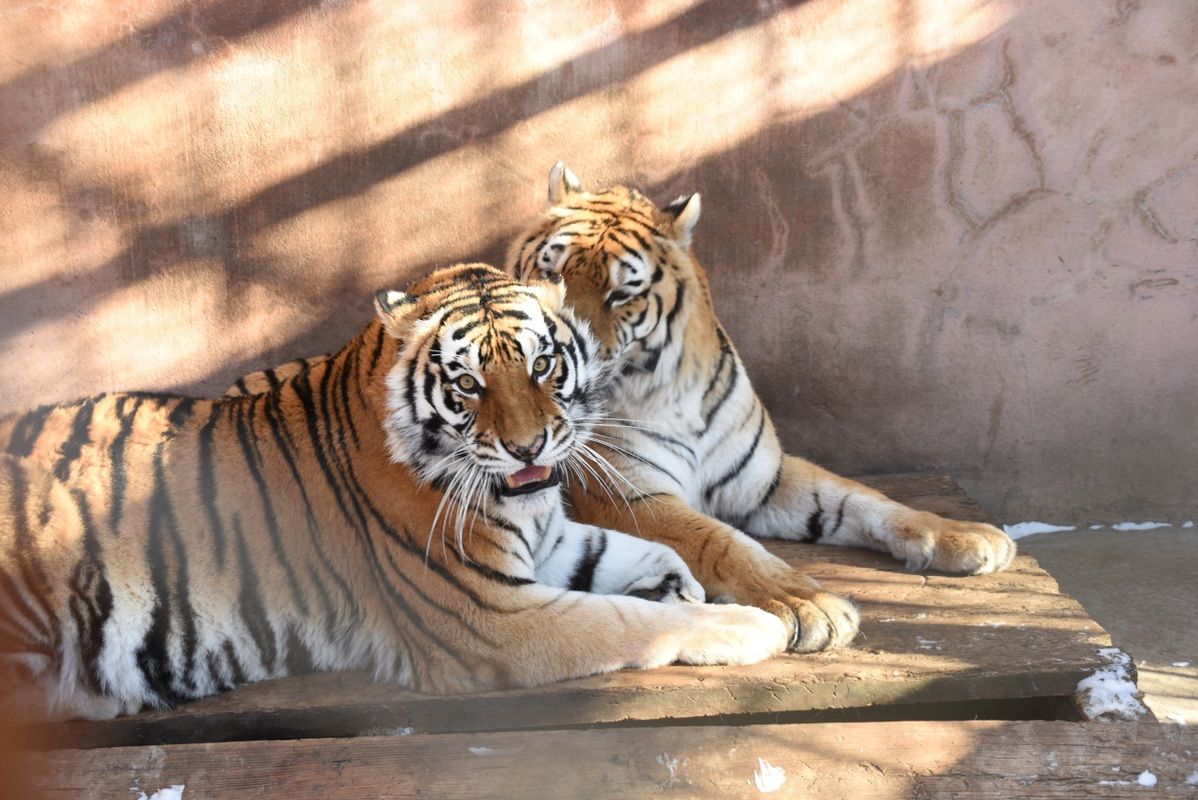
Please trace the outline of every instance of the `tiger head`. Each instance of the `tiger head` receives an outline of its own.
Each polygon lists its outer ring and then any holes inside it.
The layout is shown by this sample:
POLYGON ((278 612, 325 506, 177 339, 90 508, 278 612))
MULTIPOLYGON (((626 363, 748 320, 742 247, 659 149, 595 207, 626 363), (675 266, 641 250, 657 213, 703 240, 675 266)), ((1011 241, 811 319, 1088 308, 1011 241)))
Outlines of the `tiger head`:
POLYGON ((486 264, 466 264, 440 270, 409 287, 408 292, 386 291, 376 293, 375 309, 386 333, 398 340, 396 359, 386 378, 387 417, 384 424, 391 458, 410 466, 423 481, 435 482, 468 502, 499 495, 531 495, 558 484, 560 470, 583 448, 594 424, 604 372, 594 357, 596 344, 585 324, 578 324, 563 304, 564 288, 561 281, 524 285, 486 264))
POLYGON ((573 311, 591 326, 605 358, 634 359, 660 351, 667 325, 684 307, 686 287, 705 284, 689 254, 692 233, 700 215, 700 195, 683 196, 661 209, 635 189, 619 186, 597 192, 584 191, 578 179, 561 161, 549 172, 549 213, 512 244, 507 260, 514 274, 527 282, 560 276, 564 281, 573 311))

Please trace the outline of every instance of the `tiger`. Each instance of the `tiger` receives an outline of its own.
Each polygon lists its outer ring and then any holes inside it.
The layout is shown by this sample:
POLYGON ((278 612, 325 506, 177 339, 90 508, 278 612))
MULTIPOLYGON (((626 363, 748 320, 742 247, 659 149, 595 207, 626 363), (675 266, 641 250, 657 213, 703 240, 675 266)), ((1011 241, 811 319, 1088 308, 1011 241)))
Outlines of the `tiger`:
POLYGON ((594 337, 564 304, 564 282, 527 285, 486 264, 463 264, 437 271, 407 288, 375 295, 375 316, 340 352, 299 368, 265 392, 211 399, 144 393, 104 394, 68 404, 50 405, 0 419, 0 666, 7 714, 33 709, 37 719, 105 718, 177 704, 255 681, 316 670, 370 670, 376 679, 425 693, 446 694, 530 686, 608 671, 670 664, 750 664, 784 652, 788 633, 777 617, 748 606, 706 604, 703 586, 667 545, 572 520, 564 512, 561 481, 585 478, 578 462, 601 418, 606 377, 594 337))
POLYGON ((767 551, 756 539, 765 538, 870 548, 890 554, 911 569, 975 575, 1008 568, 1017 552, 1013 540, 992 525, 954 520, 905 506, 868 487, 784 452, 769 414, 754 391, 746 367, 714 311, 707 276, 693 252, 692 239, 701 211, 700 194, 685 195, 660 208, 636 189, 622 186, 589 193, 570 169, 559 161, 549 172, 548 210, 509 245, 508 271, 526 281, 563 279, 573 314, 588 322, 599 343, 602 358, 618 371, 609 420, 598 423, 594 444, 626 480, 615 485, 626 497, 615 503, 575 485, 568 497, 577 520, 633 533, 668 544, 682 556, 709 596, 758 607, 778 615, 788 625, 790 651, 812 652, 849 643, 858 631, 859 614, 850 600, 824 591, 817 583, 767 551))

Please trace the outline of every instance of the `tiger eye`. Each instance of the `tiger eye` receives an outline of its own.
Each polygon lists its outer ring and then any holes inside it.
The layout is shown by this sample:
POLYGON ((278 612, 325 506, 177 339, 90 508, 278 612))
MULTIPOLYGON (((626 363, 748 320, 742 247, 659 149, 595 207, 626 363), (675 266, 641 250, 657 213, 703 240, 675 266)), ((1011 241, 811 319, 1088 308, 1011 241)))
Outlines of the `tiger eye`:
POLYGON ((541 375, 549 369, 549 359, 545 356, 542 355, 537 357, 533 362, 532 367, 534 375, 541 375))
POLYGON ((457 388, 465 392, 472 392, 476 390, 478 386, 477 380, 472 376, 468 374, 465 374, 458 377, 455 381, 457 388))

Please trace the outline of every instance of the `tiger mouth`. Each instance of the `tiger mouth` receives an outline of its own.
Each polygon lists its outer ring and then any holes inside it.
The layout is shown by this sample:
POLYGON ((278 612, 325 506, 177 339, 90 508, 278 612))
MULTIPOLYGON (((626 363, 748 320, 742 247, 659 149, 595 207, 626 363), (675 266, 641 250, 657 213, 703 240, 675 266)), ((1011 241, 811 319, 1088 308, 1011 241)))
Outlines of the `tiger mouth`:
POLYGON ((560 482, 558 474, 553 468, 542 466, 528 466, 514 473, 505 476, 505 480, 499 489, 500 494, 511 496, 516 495, 530 494, 556 485, 560 482))

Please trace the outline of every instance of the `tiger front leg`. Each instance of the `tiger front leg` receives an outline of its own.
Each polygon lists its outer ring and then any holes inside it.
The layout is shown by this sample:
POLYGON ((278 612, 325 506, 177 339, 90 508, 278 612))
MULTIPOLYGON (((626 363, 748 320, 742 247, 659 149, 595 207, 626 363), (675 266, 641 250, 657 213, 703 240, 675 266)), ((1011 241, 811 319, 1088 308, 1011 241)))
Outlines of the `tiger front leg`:
POLYGON ((858 611, 849 599, 824 591, 818 583, 767 551, 761 544, 726 523, 691 508, 680 498, 669 495, 654 496, 629 506, 599 502, 580 491, 572 495, 576 512, 586 519, 612 527, 638 531, 639 535, 670 546, 678 553, 705 590, 709 599, 758 607, 773 614, 785 624, 789 652, 812 652, 845 645, 855 637, 859 623, 858 611))
POLYGON ((615 531, 559 518, 558 528, 544 536, 536 555, 535 569, 538 582, 551 586, 608 595, 624 595, 668 603, 702 603, 705 599, 704 590, 678 553, 666 545, 615 531))
POLYGON ((442 660, 426 671, 428 681, 418 681, 415 689, 442 694, 537 686, 556 681, 626 669, 648 669, 677 663, 691 665, 750 665, 784 652, 788 634, 778 618, 756 608, 734 605, 652 602, 636 597, 590 594, 537 584, 515 587, 475 586, 485 592, 487 608, 474 610, 477 633, 462 642, 474 649, 461 661, 442 660))
POLYGON ((838 476, 804 460, 787 455, 784 460, 779 481, 766 504, 745 513, 744 530, 756 536, 801 540, 833 545, 860 546, 887 552, 913 570, 933 569, 956 574, 985 574, 1009 568, 1017 551, 1014 541, 999 529, 985 523, 954 520, 907 507, 862 484, 838 476))

